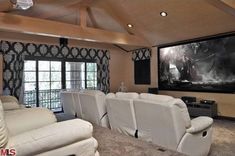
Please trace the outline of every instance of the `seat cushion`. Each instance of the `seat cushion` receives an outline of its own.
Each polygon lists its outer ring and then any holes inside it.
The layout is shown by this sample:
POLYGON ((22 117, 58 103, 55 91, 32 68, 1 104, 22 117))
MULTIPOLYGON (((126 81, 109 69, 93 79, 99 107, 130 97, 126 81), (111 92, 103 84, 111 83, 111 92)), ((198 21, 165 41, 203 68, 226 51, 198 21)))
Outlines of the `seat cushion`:
POLYGON ((55 116, 52 111, 49 110, 45 108, 23 108, 25 109, 20 109, 8 111, 5 111, 5 120, 9 131, 9 135, 13 136, 24 132, 27 131, 42 127, 56 122, 57 121, 55 116))
POLYGON ((34 155, 45 152, 55 149, 81 141, 92 137, 93 127, 90 123, 80 119, 73 119, 75 120, 70 120, 62 122, 55 123, 47 126, 30 131, 11 137, 9 139, 7 146, 7 148, 12 148, 16 149, 17 155, 34 155))
POLYGON ((4 113, 1 100, 0 101, 0 148, 4 147, 6 145, 8 141, 8 132, 4 117, 4 113))

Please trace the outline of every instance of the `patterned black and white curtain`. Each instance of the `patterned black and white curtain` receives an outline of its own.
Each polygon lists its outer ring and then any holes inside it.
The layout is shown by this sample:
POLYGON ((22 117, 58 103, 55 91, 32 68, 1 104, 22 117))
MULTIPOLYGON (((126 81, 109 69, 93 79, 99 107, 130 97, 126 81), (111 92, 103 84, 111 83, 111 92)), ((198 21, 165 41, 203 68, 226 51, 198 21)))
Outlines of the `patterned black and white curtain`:
POLYGON ((13 54, 13 55, 8 54, 4 54, 3 57, 4 64, 3 71, 3 85, 4 83, 3 90, 3 94, 6 95, 12 95, 20 99, 21 99, 23 94, 22 91, 22 85, 24 64, 24 60, 22 55, 13 54))
POLYGON ((140 48, 142 49, 137 49, 132 51, 132 59, 133 61, 144 60, 152 58, 151 57, 151 49, 147 48, 140 48))
POLYGON ((51 58, 49 57, 57 58, 74 59, 95 60, 97 64, 97 77, 98 89, 106 93, 109 92, 110 87, 109 80, 109 65, 110 55, 108 50, 90 48, 70 47, 66 46, 48 45, 44 44, 24 43, 18 42, 0 41, 0 52, 2 52, 4 56, 4 71, 3 69, 4 75, 3 79, 4 85, 4 93, 16 96, 18 99, 20 96, 20 92, 22 84, 22 72, 20 73, 19 71, 23 71, 23 60, 24 56, 37 56, 51 58), (14 89, 13 86, 18 86, 14 89))

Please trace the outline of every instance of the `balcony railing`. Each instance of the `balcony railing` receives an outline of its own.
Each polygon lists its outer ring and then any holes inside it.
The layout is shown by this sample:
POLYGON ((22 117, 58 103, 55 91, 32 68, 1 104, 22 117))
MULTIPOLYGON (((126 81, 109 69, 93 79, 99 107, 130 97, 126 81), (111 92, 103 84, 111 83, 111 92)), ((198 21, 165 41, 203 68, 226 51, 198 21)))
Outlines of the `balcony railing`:
MULTIPOLYGON (((52 90, 39 90, 39 106, 41 107, 45 107, 55 112, 62 111, 62 106, 60 100, 60 93, 61 89, 54 89, 52 90)), ((36 102, 37 100, 36 91, 34 90, 30 91, 25 91, 24 94, 24 103, 28 106, 35 107, 37 106, 36 102)))

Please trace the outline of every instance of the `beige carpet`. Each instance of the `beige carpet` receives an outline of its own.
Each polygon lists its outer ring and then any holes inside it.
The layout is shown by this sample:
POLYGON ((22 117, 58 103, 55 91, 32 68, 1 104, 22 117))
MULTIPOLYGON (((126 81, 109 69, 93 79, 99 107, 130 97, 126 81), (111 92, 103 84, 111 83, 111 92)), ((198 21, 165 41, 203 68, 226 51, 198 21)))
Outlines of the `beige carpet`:
POLYGON ((100 156, 183 156, 183 154, 163 148, 153 144, 142 141, 138 139, 120 134, 120 133, 109 130, 109 129, 98 126, 94 126, 94 135, 93 133, 94 138, 96 138, 99 144, 98 149, 100 156))
POLYGON ((214 120, 213 129, 213 135, 211 149, 209 155, 210 156, 235 156, 235 123, 234 121, 218 120, 214 120))
MULTIPOLYGON (((101 156, 179 156, 183 154, 163 148, 156 145, 151 144, 144 141, 141 141, 137 139, 114 132, 106 128, 103 128, 98 126, 94 126, 94 136, 97 140, 99 144, 98 150, 101 156)), ((213 139, 209 156, 235 156, 235 122, 224 120, 214 120, 213 129, 213 139)))
MULTIPOLYGON (((94 137, 98 140, 99 146, 99 151, 101 156, 177 156, 182 154, 173 151, 167 150, 164 152, 159 146, 155 145, 126 136, 112 131, 108 129, 97 126, 94 126, 94 137)), ((219 120, 214 120, 213 127, 213 135, 211 148, 209 156, 235 156, 235 121, 219 120)), ((73 118, 67 116, 63 114, 56 114, 59 121, 67 120, 73 118)))

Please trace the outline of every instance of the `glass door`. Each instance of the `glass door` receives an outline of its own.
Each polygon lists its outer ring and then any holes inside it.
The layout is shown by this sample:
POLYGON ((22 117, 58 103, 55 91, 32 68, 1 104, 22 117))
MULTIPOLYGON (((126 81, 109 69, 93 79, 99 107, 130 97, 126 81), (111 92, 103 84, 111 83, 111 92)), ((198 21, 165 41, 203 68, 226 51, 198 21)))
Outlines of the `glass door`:
POLYGON ((25 61, 24 66, 24 103, 32 107, 36 107, 37 105, 37 101, 36 86, 37 82, 36 81, 36 61, 25 61))
POLYGON ((46 107, 54 111, 59 112, 57 111, 62 111, 60 100, 60 92, 62 88, 62 74, 61 61, 38 61, 38 94, 39 106, 42 107, 46 107))

